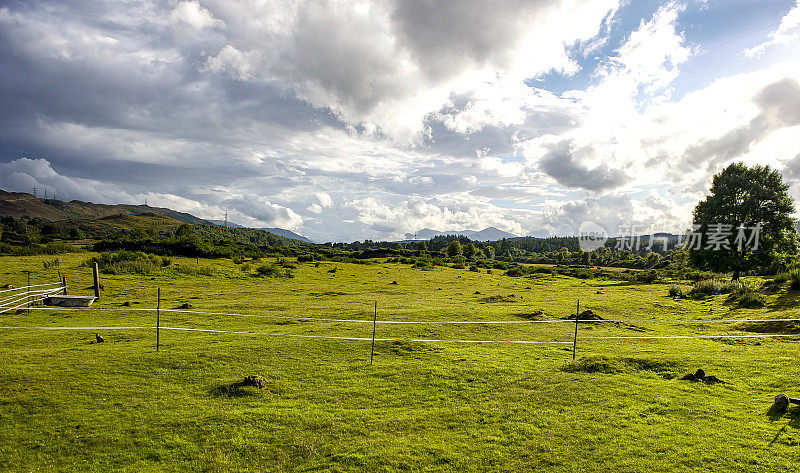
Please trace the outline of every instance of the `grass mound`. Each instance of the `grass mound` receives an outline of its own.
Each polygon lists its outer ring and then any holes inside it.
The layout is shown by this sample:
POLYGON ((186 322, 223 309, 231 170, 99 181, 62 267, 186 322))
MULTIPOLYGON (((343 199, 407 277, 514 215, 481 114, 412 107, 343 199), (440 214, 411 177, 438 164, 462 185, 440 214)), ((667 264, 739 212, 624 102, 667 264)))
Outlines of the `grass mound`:
POLYGON ((760 292, 759 292, 755 284, 744 281, 740 281, 736 285, 729 296, 728 300, 735 303, 741 307, 752 308, 763 307, 766 302, 764 295, 760 292))
POLYGON ((528 320, 544 320, 548 318, 544 314, 542 310, 536 310, 532 312, 517 313, 513 314, 516 317, 522 318, 528 320))
POLYGON ((771 334, 789 334, 800 333, 800 322, 790 321, 770 321, 768 322, 749 322, 737 324, 734 327, 735 329, 748 332, 771 334))
POLYGON ((573 373, 581 372, 586 373, 631 373, 641 371, 651 372, 667 378, 673 378, 674 365, 670 362, 654 360, 643 358, 610 356, 600 355, 590 355, 592 356, 581 357, 576 360, 562 367, 562 371, 573 373))
POLYGON ((382 347, 376 344, 376 352, 381 352, 388 353, 399 356, 408 356, 421 355, 442 350, 439 348, 435 347, 423 342, 417 342, 402 340, 396 340, 387 343, 382 347))

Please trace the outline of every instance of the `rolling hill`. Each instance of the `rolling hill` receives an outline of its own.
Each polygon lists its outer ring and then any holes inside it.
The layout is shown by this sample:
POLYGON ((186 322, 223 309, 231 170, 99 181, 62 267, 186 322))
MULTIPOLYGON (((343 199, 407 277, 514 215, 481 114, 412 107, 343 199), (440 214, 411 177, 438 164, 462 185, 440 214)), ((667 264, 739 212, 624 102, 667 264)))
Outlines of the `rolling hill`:
POLYGON ((55 222, 70 220, 89 220, 100 219, 120 214, 127 215, 155 214, 165 216, 182 223, 212 225, 212 223, 189 214, 165 208, 152 207, 144 205, 118 204, 113 205, 92 203, 75 200, 69 202, 60 200, 39 198, 27 193, 16 193, 0 190, 0 217, 10 216, 14 217, 27 216, 33 218, 41 218, 55 222))

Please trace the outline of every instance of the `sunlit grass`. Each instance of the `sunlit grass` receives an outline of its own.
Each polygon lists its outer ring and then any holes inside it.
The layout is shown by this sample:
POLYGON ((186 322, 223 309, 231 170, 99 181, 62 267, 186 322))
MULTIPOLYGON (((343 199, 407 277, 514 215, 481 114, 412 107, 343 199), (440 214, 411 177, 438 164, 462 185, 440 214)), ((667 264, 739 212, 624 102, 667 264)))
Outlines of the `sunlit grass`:
MULTIPOLYGON (((800 415, 767 416, 774 393, 798 394, 797 343, 789 340, 578 340, 578 363, 572 365, 572 345, 477 344, 397 341, 377 342, 374 364, 369 366, 370 342, 282 337, 274 334, 371 337, 373 324, 162 312, 161 325, 255 332, 251 335, 162 331, 160 351, 155 351, 155 331, 102 331, 106 343, 94 344, 94 331, 0 331, 0 470, 72 470, 351 470, 611 471, 740 470, 791 471, 797 465, 800 415), (718 386, 678 381, 681 375, 701 368, 727 382, 718 386), (264 376, 268 388, 225 389, 252 373, 264 376)), ((259 277, 255 269, 276 259, 251 262, 247 270, 229 260, 173 258, 169 266, 149 275, 102 275, 102 299, 92 307, 120 310, 88 312, 31 311, 0 315, 2 326, 155 325, 155 312, 127 310, 156 307, 156 288, 162 288, 161 308, 259 315, 371 320, 376 300, 379 320, 555 320, 575 313, 577 301, 605 319, 632 320, 625 324, 579 325, 579 336, 642 336, 763 333, 739 324, 697 324, 693 319, 800 317, 800 291, 789 291, 788 282, 765 290, 765 307, 748 309, 727 301, 725 294, 698 300, 670 298, 668 284, 647 284, 550 276, 519 278, 438 267, 430 271, 379 262, 365 265, 323 262, 295 264, 292 277, 259 277), (203 272, 177 268, 204 267, 203 272)), ((572 323, 529 323, 508 325, 377 325, 377 338, 407 339, 572 341, 572 323)), ((66 276, 72 293, 91 294, 91 271, 82 264, 91 254, 60 255, 60 266, 43 268, 53 257, 0 257, 0 284, 23 285, 29 268, 34 283, 56 281, 59 271, 66 276)))

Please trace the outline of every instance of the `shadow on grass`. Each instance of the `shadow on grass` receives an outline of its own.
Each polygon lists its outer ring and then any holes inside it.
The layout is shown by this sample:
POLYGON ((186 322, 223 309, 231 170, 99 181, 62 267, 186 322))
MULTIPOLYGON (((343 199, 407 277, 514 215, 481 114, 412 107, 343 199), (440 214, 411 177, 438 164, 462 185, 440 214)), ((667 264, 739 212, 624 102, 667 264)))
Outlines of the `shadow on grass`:
POLYGON ((773 303, 768 306, 770 311, 780 311, 800 307, 800 290, 790 290, 780 295, 773 303))
POLYGON ((772 446, 786 430, 789 427, 795 429, 800 429, 800 408, 793 408, 791 407, 784 411, 779 409, 776 404, 773 404, 767 412, 767 416, 771 422, 776 422, 788 419, 788 422, 780 428, 773 438, 769 443, 769 446, 772 446))
POLYGON ((665 379, 671 379, 675 377, 675 372, 676 368, 670 361, 662 361, 643 358, 613 356, 593 355, 591 356, 581 357, 577 360, 567 364, 561 368, 562 371, 572 373, 600 373, 609 374, 622 373, 649 372, 665 379))

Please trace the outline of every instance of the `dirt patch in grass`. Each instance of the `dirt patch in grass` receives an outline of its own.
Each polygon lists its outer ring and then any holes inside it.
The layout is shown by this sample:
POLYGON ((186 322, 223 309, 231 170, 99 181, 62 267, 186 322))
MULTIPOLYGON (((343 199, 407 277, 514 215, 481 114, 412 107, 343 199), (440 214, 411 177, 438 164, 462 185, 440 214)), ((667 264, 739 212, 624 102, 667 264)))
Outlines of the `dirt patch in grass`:
POLYGON ((511 314, 515 317, 522 318, 528 320, 545 320, 549 318, 544 315, 543 311, 539 310, 536 310, 532 312, 517 313, 511 314))
POLYGON ((479 302, 484 303, 489 303, 512 302, 516 302, 517 300, 516 296, 513 294, 507 296, 499 295, 490 296, 484 297, 479 299, 479 302))
POLYGON ((674 377, 676 368, 673 363, 666 361, 632 357, 624 357, 597 355, 582 357, 562 367, 562 371, 573 373, 583 372, 584 373, 605 373, 610 374, 617 373, 650 372, 658 375, 666 379, 670 379, 674 377))
POLYGON ((399 356, 412 356, 441 351, 441 348, 430 345, 424 342, 417 342, 401 340, 396 340, 396 341, 376 343, 375 351, 377 352, 391 354, 399 356))

